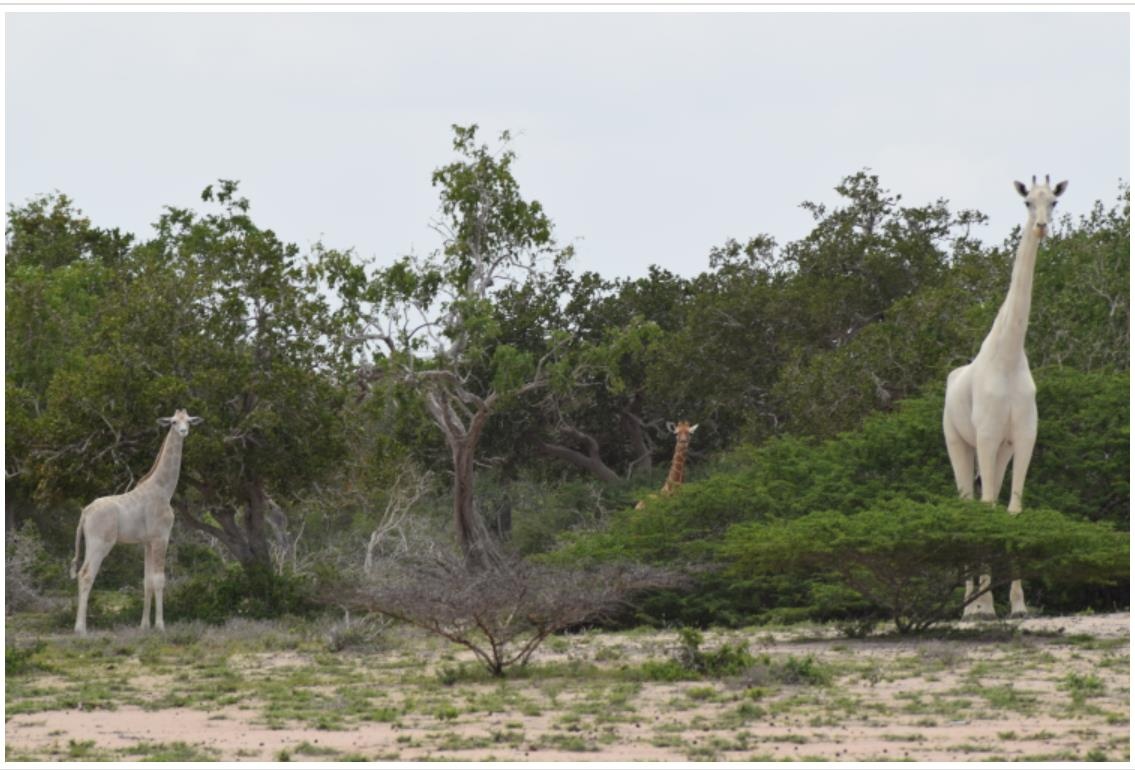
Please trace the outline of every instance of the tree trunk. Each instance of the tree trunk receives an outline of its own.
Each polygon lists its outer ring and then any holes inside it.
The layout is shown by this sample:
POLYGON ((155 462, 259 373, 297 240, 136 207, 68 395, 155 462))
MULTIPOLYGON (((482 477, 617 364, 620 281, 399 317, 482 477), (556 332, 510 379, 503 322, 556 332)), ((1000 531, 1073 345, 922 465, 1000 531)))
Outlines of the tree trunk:
POLYGON ((205 503, 205 507, 220 526, 213 526, 191 512, 188 502, 182 497, 176 501, 179 517, 190 526, 215 538, 244 567, 270 565, 271 561, 265 521, 267 498, 259 481, 245 483, 242 490, 245 497, 243 501, 244 513, 243 521, 237 521, 237 507, 223 502, 208 484, 189 478, 188 482, 202 493, 205 503))
POLYGON ((474 494, 474 461, 476 441, 467 439, 461 442, 455 442, 452 448, 454 472, 453 497, 455 531, 459 546, 469 566, 478 569, 490 566, 499 560, 496 545, 476 510, 474 494))
POLYGON ((268 531, 266 519, 268 500, 260 480, 248 481, 245 486, 246 508, 244 528, 248 549, 249 561, 242 565, 247 567, 255 564, 263 566, 271 564, 271 552, 268 537, 268 531))

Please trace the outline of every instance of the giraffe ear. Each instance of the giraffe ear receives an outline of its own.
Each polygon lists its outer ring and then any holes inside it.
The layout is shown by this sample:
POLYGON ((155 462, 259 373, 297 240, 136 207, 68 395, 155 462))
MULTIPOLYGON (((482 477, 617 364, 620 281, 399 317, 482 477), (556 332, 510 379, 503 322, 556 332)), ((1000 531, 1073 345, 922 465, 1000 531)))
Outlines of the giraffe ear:
POLYGON ((1054 195, 1058 197, 1063 194, 1068 184, 1067 180, 1058 183, 1053 190, 1054 195))
POLYGON ((188 422, 192 425, 198 425, 204 421, 202 417, 198 416, 193 416, 188 419, 188 422))
POLYGON ((690 427, 689 431, 691 434, 695 432, 698 428, 698 424, 694 424, 694 425, 690 427))
POLYGON ((1019 194, 1023 197, 1026 197, 1028 194, 1028 189, 1024 184, 1019 181, 1014 181, 1014 185, 1019 194))
POLYGON ((157 422, 160 426, 164 427, 168 427, 172 422, 172 418, 164 417, 160 417, 162 418, 158 418, 157 422))
POLYGON ((667 430, 672 433, 676 433, 676 427, 674 423, 670 421, 666 421, 666 426, 667 430))

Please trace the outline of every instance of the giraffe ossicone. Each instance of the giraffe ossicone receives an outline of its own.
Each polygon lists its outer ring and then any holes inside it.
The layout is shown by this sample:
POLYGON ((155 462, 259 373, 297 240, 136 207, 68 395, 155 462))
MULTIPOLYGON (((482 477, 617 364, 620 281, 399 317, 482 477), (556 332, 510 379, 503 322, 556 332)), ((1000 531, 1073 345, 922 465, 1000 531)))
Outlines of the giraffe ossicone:
POLYGON ((152 469, 126 493, 98 498, 82 510, 76 532, 75 553, 70 572, 71 577, 78 579, 78 606, 75 631, 85 635, 87 610, 90 591, 103 561, 115 544, 122 543, 140 543, 144 545, 144 607, 141 628, 150 628, 151 598, 155 603, 155 627, 164 629, 163 596, 165 581, 165 558, 174 518, 170 503, 179 479, 183 442, 189 431, 189 426, 199 424, 203 418, 192 417, 183 409, 179 409, 171 418, 159 418, 158 424, 170 427, 152 469), (80 545, 86 539, 85 559, 79 568, 80 545))
MULTIPOLYGON (((990 330, 973 361, 950 372, 947 381, 943 421, 943 430, 957 488, 962 499, 974 498, 975 465, 982 482, 981 500, 995 505, 1010 461, 1014 463, 1008 512, 1013 515, 1021 511, 1024 484, 1037 435, 1036 387, 1031 375, 1024 347, 1028 324, 1037 251, 1053 217, 1057 199, 1067 189, 1066 180, 1052 187, 1048 175, 1039 185, 1034 175, 1031 187, 1017 181, 1013 184, 1028 208, 1026 222, 1015 257, 1009 289, 990 330)), ((965 617, 995 617, 989 574, 982 574, 976 586, 967 579, 965 617)), ((1013 580, 1010 591, 1011 613, 1017 617, 1028 613, 1020 580, 1013 580)))

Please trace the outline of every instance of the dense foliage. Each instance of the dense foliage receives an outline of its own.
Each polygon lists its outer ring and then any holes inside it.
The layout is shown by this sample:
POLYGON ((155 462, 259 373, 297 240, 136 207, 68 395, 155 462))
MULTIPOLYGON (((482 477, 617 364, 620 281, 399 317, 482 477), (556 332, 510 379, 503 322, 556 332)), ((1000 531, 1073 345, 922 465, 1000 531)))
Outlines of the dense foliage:
MULTIPOLYGON (((469 553, 513 551, 570 566, 609 560, 689 565, 693 590, 657 590, 622 620, 740 623, 763 618, 824 617, 868 620, 894 610, 857 576, 837 574, 796 548, 792 563, 772 570, 754 545, 819 521, 849 525, 891 511, 894 541, 914 552, 932 542, 908 525, 921 515, 946 517, 958 511, 940 426, 945 375, 973 357, 1005 292, 1019 231, 988 247, 976 235, 986 218, 940 200, 912 206, 865 170, 839 180, 836 205, 803 204, 815 220, 809 235, 782 245, 759 232, 709 248, 705 270, 688 278, 652 266, 646 275, 615 279, 571 270, 572 247, 557 246, 550 212, 520 191, 509 136, 492 152, 472 127, 455 127, 452 159, 435 170, 438 245, 424 256, 365 264, 354 252, 317 245, 306 254, 255 220, 235 181, 220 180, 202 193, 202 212, 166 207, 148 239, 92 224, 66 195, 45 195, 9 209, 6 233, 6 512, 9 554, 18 554, 19 603, 35 606, 35 589, 71 589, 57 563, 70 558, 78 512, 93 497, 127 490, 150 466, 162 439, 155 420, 181 407, 206 419, 186 440, 166 604, 169 616, 308 612, 320 581, 408 553, 458 547, 469 553), (666 422, 697 422, 684 489, 634 512, 630 506, 661 484, 674 447, 666 422)), ((1129 204, 1125 187, 1116 202, 1054 227, 1039 251, 1028 351, 1039 388, 1040 433, 1025 492, 1026 513, 1051 511, 1052 533, 1129 529, 1129 204)), ((1123 606, 1127 593, 1086 568, 1031 580, 1034 601, 1048 611, 1123 606)), ((97 587, 138 586, 141 553, 119 545, 105 564, 97 587)), ((974 527, 989 548, 1010 523, 974 527)), ((904 609, 896 615, 911 628, 923 621, 904 609)))

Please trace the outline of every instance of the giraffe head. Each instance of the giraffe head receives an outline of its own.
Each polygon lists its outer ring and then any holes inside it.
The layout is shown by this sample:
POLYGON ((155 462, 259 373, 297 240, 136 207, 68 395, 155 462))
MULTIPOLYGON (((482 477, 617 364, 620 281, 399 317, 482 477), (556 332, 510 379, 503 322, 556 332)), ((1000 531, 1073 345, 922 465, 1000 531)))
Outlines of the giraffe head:
POLYGON ((697 424, 692 425, 687 421, 683 420, 676 424, 668 421, 666 425, 668 430, 676 435, 677 444, 682 447, 687 446, 689 443, 691 434, 695 432, 698 426, 697 424))
POLYGON ((202 422, 203 418, 195 416, 191 416, 183 409, 178 409, 172 417, 163 417, 158 419, 158 424, 164 427, 172 425, 174 430, 181 436, 184 437, 188 434, 190 425, 195 425, 202 422))
POLYGON ((1047 174, 1043 184, 1038 184, 1034 174, 1031 187, 1027 187, 1021 182, 1015 180, 1014 185, 1019 193, 1025 200, 1025 204, 1029 211, 1029 218, 1035 227, 1038 236, 1043 237, 1046 232, 1059 196, 1063 193, 1067 186, 1067 181, 1058 182, 1054 187, 1050 187, 1050 180, 1047 174))

